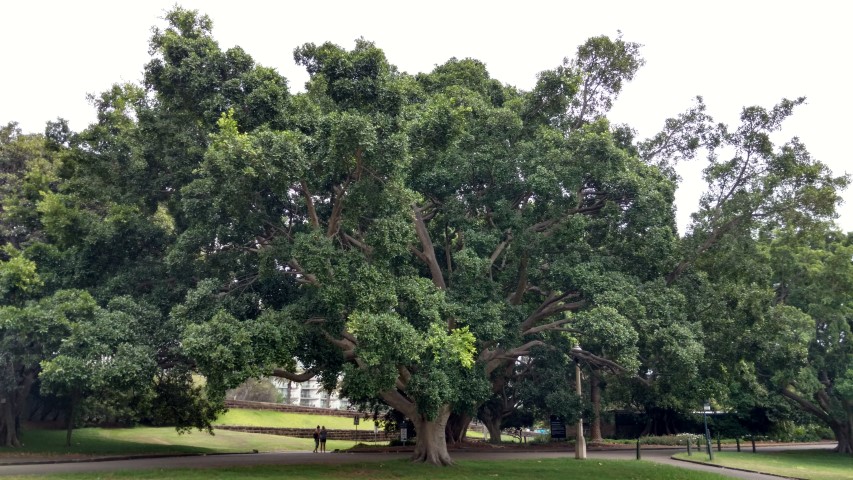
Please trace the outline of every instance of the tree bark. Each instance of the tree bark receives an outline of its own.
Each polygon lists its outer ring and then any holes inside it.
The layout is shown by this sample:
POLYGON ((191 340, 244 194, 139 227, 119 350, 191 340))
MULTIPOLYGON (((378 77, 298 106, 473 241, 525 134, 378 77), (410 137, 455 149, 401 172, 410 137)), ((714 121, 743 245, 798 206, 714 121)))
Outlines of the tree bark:
MULTIPOLYGON (((851 411, 849 402, 845 402, 841 407, 843 411, 833 410, 839 413, 833 415, 830 408, 820 408, 830 402, 826 399, 823 405, 801 396, 787 388, 781 388, 779 393, 804 411, 812 415, 830 428, 835 435, 838 445, 835 450, 840 453, 853 454, 853 411, 851 411)), ((822 392, 826 396, 826 391, 819 391, 817 395, 822 392)))
POLYGON ((66 447, 71 447, 71 441, 73 430, 74 422, 74 418, 75 400, 72 396, 69 406, 68 413, 68 417, 66 423, 66 447))
POLYGON ((445 438, 445 431, 450 412, 449 406, 443 406, 435 419, 429 420, 422 415, 418 415, 413 419, 417 433, 415 450, 411 461, 418 462, 429 463, 435 465, 448 466, 453 464, 447 449, 447 444, 445 438))
POLYGON ((830 426, 838 442, 838 445, 835 450, 836 452, 844 454, 853 455, 853 415, 849 415, 845 422, 833 422, 830 426))
POLYGON ((483 419, 483 422, 486 427, 489 434, 489 443, 497 444, 501 443, 501 417, 494 418, 490 417, 487 419, 483 419))
POLYGON ((451 413, 447 423, 446 432, 446 442, 449 444, 457 444, 465 441, 467 433, 468 427, 472 419, 470 415, 466 414, 461 414, 451 413))
POLYGON ((32 371, 26 371, 18 382, 15 388, 0 393, 0 427, 0 446, 11 447, 20 447, 21 443, 18 437, 19 423, 20 418, 25 408, 27 398, 36 377, 36 373, 32 371))
POLYGON ((12 404, 11 399, 6 398, 4 403, 0 403, 0 434, 2 437, 2 443, 0 446, 7 447, 17 447, 21 446, 20 440, 18 439, 15 419, 17 416, 12 404))
POLYGON ((601 390, 600 379, 594 370, 590 376, 590 395, 593 411, 590 428, 590 442, 603 442, 603 439, 601 429, 601 390))

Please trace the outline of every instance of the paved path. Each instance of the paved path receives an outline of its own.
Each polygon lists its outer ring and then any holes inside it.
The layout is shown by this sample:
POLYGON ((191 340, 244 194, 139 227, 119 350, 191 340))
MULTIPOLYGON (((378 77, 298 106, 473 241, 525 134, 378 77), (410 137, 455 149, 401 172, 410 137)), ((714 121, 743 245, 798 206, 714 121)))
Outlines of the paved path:
MULTIPOLYGON (((349 463, 364 462, 379 462, 409 457, 410 453, 354 453, 316 454, 309 452, 281 452, 276 453, 215 455, 126 459, 118 460, 9 465, 0 466, 0 475, 15 475, 90 472, 108 472, 120 470, 163 469, 176 468, 212 468, 234 466, 349 463)), ((721 474, 729 477, 753 480, 779 480, 779 477, 707 466, 673 460, 669 457, 682 450, 668 449, 647 449, 642 452, 643 460, 672 465, 679 467, 721 474)), ((573 458, 573 451, 514 451, 509 450, 497 452, 467 451, 453 451, 453 459, 478 460, 501 460, 517 458, 573 458)), ((607 451, 590 451, 588 455, 589 459, 614 459, 629 460, 635 458, 635 450, 611 450, 607 451)), ((799 447, 763 447, 762 451, 798 448, 831 448, 835 445, 824 444, 799 447)))

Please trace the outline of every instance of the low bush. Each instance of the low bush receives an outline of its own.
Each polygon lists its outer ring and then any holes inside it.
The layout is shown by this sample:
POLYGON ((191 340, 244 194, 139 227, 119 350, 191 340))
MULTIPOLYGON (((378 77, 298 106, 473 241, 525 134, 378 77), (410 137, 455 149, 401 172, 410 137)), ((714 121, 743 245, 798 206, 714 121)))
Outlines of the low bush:
POLYGON ((389 446, 393 447, 404 446, 412 446, 416 444, 416 441, 413 439, 407 439, 406 441, 402 441, 397 439, 389 441, 389 446))

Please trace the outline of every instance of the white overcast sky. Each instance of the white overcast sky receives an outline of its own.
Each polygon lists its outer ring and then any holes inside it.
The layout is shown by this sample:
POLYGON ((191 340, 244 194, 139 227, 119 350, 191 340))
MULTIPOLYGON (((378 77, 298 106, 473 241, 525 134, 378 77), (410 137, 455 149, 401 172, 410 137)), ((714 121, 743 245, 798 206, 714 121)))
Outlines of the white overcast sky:
MULTIPOLYGON (((842 1, 639 1, 445 1, 314 0, 297 2, 245 0, 184 0, 177 4, 209 14, 214 23, 214 35, 223 49, 239 44, 262 65, 273 67, 289 79, 292 90, 301 89, 308 76, 293 63, 292 50, 303 43, 331 41, 350 49, 358 36, 375 42, 399 69, 411 73, 427 71, 453 57, 483 60, 493 78, 526 90, 533 86, 536 73, 556 66, 590 36, 623 32, 625 40, 643 43, 642 54, 647 62, 619 98, 609 117, 613 122, 630 124, 644 138, 657 132, 665 119, 689 108, 695 95, 703 95, 713 117, 734 126, 744 105, 772 106, 783 97, 807 96, 808 100, 787 123, 782 139, 799 136, 816 158, 828 164, 837 175, 850 171, 847 119, 853 111, 851 84, 850 22, 853 17, 853 3, 842 1)), ((74 131, 82 129, 95 118, 85 94, 101 92, 115 82, 140 81, 147 54, 151 26, 164 26, 162 16, 176 1, 16 0, 3 2, 0 12, 0 44, 3 48, 0 76, 0 125, 16 120, 25 132, 41 132, 46 121, 60 117, 68 119, 74 131)), ((684 180, 676 201, 681 231, 701 192, 701 160, 679 170, 684 180)), ((839 223, 844 230, 853 231, 853 192, 847 191, 839 223)))

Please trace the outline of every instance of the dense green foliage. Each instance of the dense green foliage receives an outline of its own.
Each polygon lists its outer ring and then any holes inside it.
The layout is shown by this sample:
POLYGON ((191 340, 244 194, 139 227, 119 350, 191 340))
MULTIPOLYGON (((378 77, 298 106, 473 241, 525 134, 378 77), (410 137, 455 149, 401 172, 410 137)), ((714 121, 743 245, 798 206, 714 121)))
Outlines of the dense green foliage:
POLYGON ((771 408, 781 395, 835 430, 842 452, 851 450, 850 312, 846 311, 851 247, 830 224, 846 177, 834 177, 796 138, 778 148, 769 139, 803 99, 783 100, 773 108, 746 107, 736 129, 712 122, 702 102, 665 123, 662 133, 637 143, 629 126, 611 126, 606 114, 623 86, 643 64, 637 43, 593 37, 559 67, 540 73, 532 91, 519 90, 490 77, 484 63, 454 58, 430 71, 412 76, 398 71, 374 44, 359 38, 351 51, 331 43, 296 47, 293 58, 311 75, 304 93, 290 93, 286 80, 237 47, 221 51, 208 17, 176 7, 153 32, 143 85, 121 84, 91 98, 99 120, 80 133, 70 132, 63 120, 49 123, 44 135, 22 135, 12 123, 0 131, 0 237, 6 245, 0 257, 0 336, 4 406, 0 427, 6 445, 17 443, 15 427, 31 389, 64 400, 71 428, 81 408, 106 412, 114 419, 209 429, 227 391, 249 378, 272 374, 296 380, 317 374, 329 389, 342 380, 344 395, 359 403, 383 402, 412 420, 418 433, 415 459, 449 465, 446 441, 462 441, 470 417, 478 414, 495 433, 508 416, 559 414, 569 421, 599 410, 602 402, 643 409, 656 419, 646 430, 670 430, 669 415, 694 409, 707 397, 726 409, 771 408), (689 231, 680 238, 674 222, 675 162, 707 154, 707 188, 689 231), (574 361, 587 372, 591 406, 574 391, 574 361))

